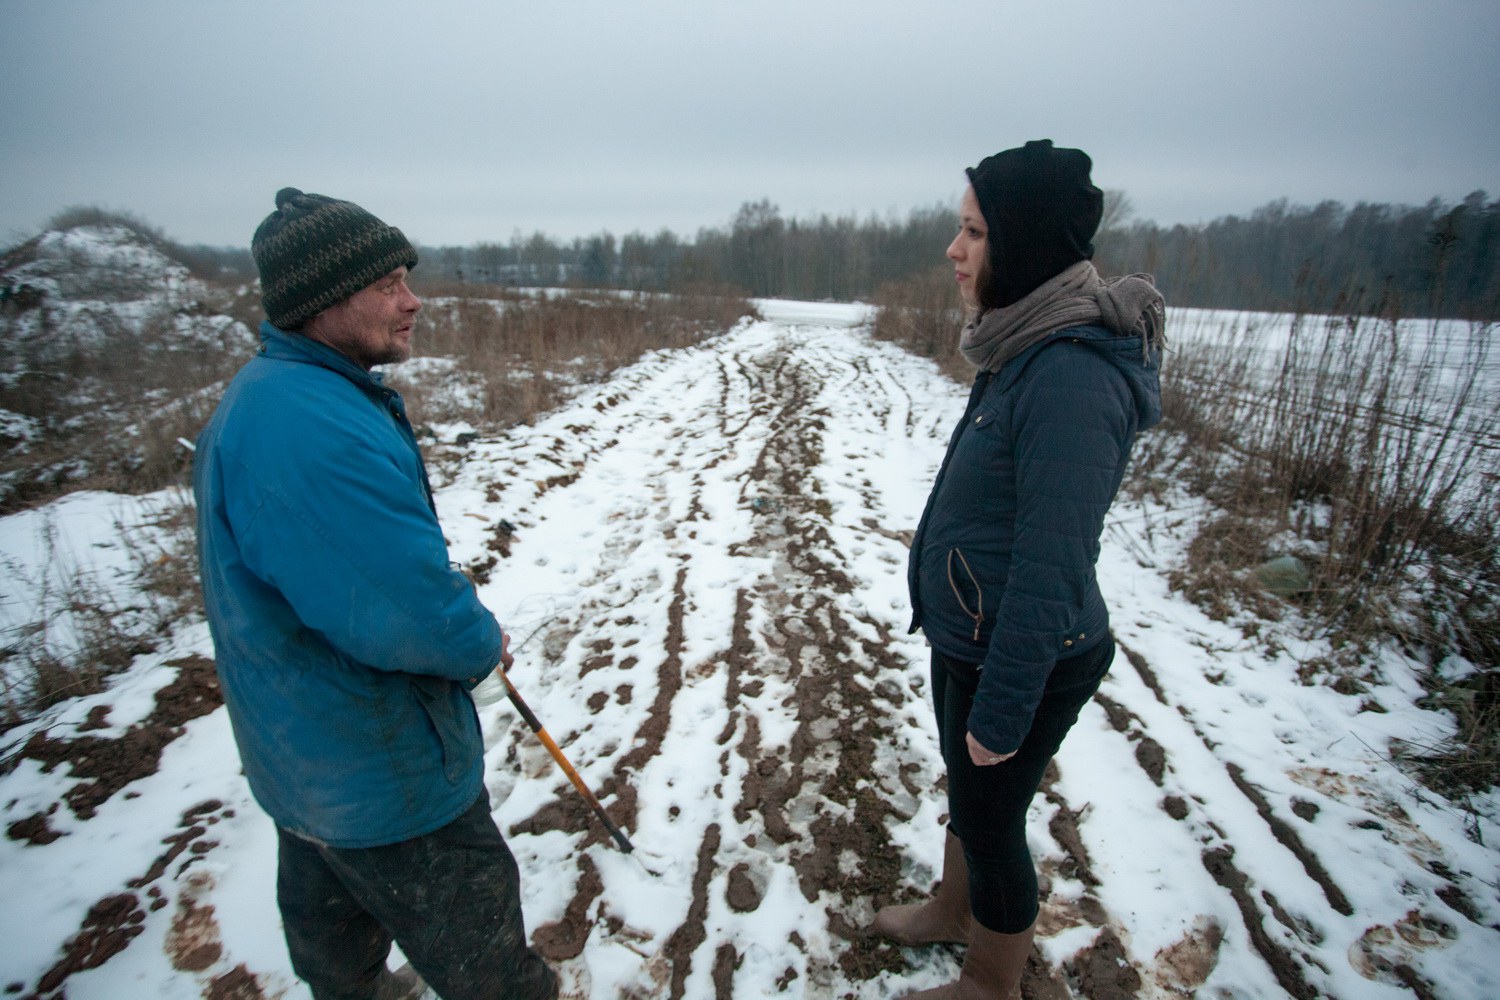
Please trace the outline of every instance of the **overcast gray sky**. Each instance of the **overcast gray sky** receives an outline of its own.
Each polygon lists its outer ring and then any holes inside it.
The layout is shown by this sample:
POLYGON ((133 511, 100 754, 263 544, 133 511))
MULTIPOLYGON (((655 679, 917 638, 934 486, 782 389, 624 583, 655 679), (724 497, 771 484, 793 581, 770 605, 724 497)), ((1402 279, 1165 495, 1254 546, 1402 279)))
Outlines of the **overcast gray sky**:
POLYGON ((283 185, 354 200, 425 245, 507 241, 516 230, 561 236, 726 226, 742 202, 768 197, 787 216, 896 214, 958 199, 965 167, 998 150, 1041 136, 1090 152, 1098 185, 1127 192, 1139 219, 1191 223, 1249 211, 1271 200, 1417 203, 1500 189, 1500 0, 1098 0, 983 2, 853 0, 422 2, 303 0, 0 0, 0 238, 8 244, 37 231, 58 209, 79 204, 129 211, 181 241, 243 246, 283 185))

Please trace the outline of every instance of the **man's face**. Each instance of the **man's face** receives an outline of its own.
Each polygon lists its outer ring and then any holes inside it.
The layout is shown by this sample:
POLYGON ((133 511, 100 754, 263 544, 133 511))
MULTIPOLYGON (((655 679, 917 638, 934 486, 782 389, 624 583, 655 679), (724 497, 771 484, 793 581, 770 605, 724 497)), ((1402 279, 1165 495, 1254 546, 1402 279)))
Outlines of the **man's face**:
POLYGON ((376 365, 398 363, 411 357, 411 338, 415 316, 421 304, 406 283, 407 269, 403 265, 359 291, 348 299, 325 310, 308 321, 302 332, 307 336, 337 350, 367 370, 376 365))

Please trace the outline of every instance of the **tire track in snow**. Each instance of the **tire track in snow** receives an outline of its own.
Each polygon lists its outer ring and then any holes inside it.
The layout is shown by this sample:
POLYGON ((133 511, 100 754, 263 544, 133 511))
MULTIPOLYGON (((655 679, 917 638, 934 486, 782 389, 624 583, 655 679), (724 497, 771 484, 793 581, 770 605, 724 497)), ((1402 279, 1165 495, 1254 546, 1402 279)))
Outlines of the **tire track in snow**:
MULTIPOLYGON (((1121 658, 1096 700, 1108 722, 1110 733, 1130 746, 1141 774, 1163 793, 1157 806, 1181 826, 1195 845, 1204 872, 1229 899, 1231 905, 1198 920, 1193 932, 1183 939, 1184 955, 1159 954, 1143 971, 1152 986, 1171 995, 1190 996, 1218 962, 1221 950, 1237 938, 1262 959, 1277 989, 1289 997, 1349 996, 1347 970, 1332 969, 1317 953, 1340 923, 1351 925, 1358 920, 1354 906, 1318 854, 1249 775, 1265 762, 1235 760, 1203 728, 1189 709, 1169 698, 1147 659, 1122 641, 1121 658), (1175 747, 1179 756, 1186 748, 1201 747, 1184 761, 1163 750, 1163 743, 1175 747), (1183 978, 1182 957, 1188 958, 1190 976, 1183 978), (1134 710, 1115 699, 1126 693, 1134 710), (1235 928, 1223 919, 1232 914, 1235 928)), ((1375 926, 1351 948, 1351 964, 1364 978, 1399 983, 1417 997, 1432 997, 1431 985, 1409 966, 1384 958, 1375 926)), ((1444 936, 1444 924, 1412 911, 1412 927, 1395 929, 1407 941, 1444 936)))

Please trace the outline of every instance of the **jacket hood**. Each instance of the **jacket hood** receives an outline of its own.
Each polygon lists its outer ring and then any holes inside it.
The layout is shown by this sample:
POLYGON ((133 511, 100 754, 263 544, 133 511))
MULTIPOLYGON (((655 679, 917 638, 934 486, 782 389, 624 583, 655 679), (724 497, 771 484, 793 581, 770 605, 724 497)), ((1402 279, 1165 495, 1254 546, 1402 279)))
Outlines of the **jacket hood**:
POLYGON ((1138 419, 1138 430, 1145 430, 1159 423, 1162 417, 1160 379, 1162 352, 1161 345, 1141 334, 1122 334, 1100 327, 1089 327, 1064 332, 1073 336, 1107 358, 1124 376, 1134 398, 1138 419))
POLYGON ((1130 389, 1138 417, 1138 431, 1157 425, 1162 419, 1160 381, 1162 351, 1159 339, 1148 339, 1143 332, 1123 333, 1098 324, 1090 324, 1058 330, 1007 364, 997 377, 1004 379, 1007 385, 1017 380, 1037 353, 1062 340, 1069 340, 1086 345, 1110 361, 1124 377, 1130 389))

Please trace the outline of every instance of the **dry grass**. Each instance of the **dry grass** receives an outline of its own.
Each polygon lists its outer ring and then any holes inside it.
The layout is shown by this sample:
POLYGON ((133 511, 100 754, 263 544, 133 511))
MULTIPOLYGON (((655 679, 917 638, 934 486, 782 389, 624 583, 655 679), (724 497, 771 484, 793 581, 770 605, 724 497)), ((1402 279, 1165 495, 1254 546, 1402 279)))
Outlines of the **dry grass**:
POLYGON ((537 295, 497 289, 487 297, 433 298, 425 304, 416 340, 418 353, 455 359, 457 371, 476 388, 475 399, 453 412, 436 413, 437 400, 423 400, 424 386, 396 370, 392 382, 411 398, 413 410, 429 419, 462 419, 494 429, 524 422, 563 403, 574 385, 597 380, 653 350, 683 347, 723 331, 755 311, 747 299, 710 290, 678 295, 576 291, 560 294, 537 295))

